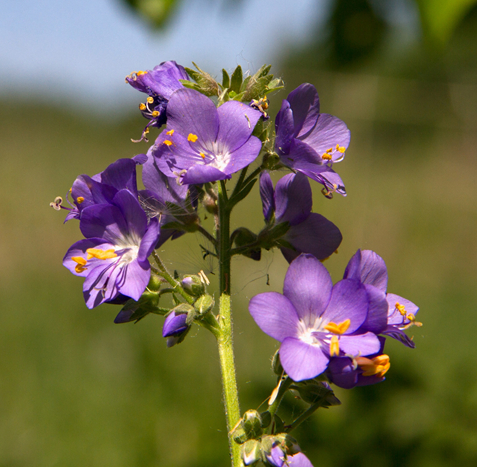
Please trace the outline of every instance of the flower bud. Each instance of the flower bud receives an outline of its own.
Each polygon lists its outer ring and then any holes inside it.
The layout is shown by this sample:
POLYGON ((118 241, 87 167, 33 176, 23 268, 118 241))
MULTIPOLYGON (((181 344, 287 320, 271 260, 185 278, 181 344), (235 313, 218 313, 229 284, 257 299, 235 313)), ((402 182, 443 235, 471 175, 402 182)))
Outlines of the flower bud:
POLYGON ((215 302, 212 296, 208 294, 205 294, 198 298, 194 304, 195 309, 199 315, 203 315, 207 313, 212 310, 215 304, 215 302))
POLYGON ((250 439, 243 444, 241 450, 242 458, 245 465, 250 465, 260 461, 261 457, 261 445, 259 441, 252 439, 250 439))
POLYGON ((260 414, 261 420, 261 425, 262 429, 267 428, 270 424, 272 419, 269 411, 265 411, 260 414))
POLYGON ((240 419, 236 426, 232 429, 231 433, 232 437, 237 444, 242 444, 246 442, 248 438, 247 437, 245 433, 243 422, 243 419, 240 419))
POLYGON ((284 371, 280 361, 279 352, 279 350, 277 350, 272 358, 272 370, 276 375, 281 376, 283 375, 283 371, 284 371))
POLYGON ((195 310, 190 305, 184 304, 180 304, 172 310, 170 314, 166 318, 163 327, 162 336, 167 338, 167 346, 170 347, 183 341, 189 330, 195 316, 195 310))
POLYGON ((197 297, 201 295, 205 292, 205 286, 203 282, 199 276, 195 275, 187 275, 182 279, 181 284, 185 291, 190 294, 197 297))
POLYGON ((248 439, 255 439, 261 436, 262 434, 261 421, 261 417, 258 411, 254 410, 249 410, 244 413, 243 418, 243 422, 245 433, 248 439))

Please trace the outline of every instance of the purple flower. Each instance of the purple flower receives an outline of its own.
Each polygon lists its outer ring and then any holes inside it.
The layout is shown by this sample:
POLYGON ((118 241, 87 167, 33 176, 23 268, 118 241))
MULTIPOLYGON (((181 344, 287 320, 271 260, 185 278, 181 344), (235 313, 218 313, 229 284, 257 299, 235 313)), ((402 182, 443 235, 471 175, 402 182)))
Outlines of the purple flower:
POLYGON ((384 260, 374 252, 370 250, 358 250, 347 265, 344 275, 344 279, 351 279, 358 280, 365 285, 366 289, 374 295, 371 305, 376 310, 381 310, 378 312, 370 313, 370 317, 376 317, 379 322, 383 329, 379 330, 374 326, 374 332, 380 333, 391 337, 398 340, 408 347, 414 348, 416 346, 412 341, 403 331, 413 325, 421 326, 421 324, 415 320, 415 316, 419 309, 415 304, 404 298, 394 294, 386 293, 388 280, 387 269, 384 260), (387 313, 385 326, 382 324, 382 307, 386 309, 387 313), (385 301, 383 305, 384 297, 385 301))
POLYGON ((249 310, 259 327, 267 334, 280 342, 280 360, 285 371, 295 382, 314 378, 325 371, 331 357, 348 355, 357 356, 367 356, 378 352, 380 345, 378 337, 372 332, 355 333, 367 318, 369 303, 364 285, 355 280, 345 279, 333 285, 328 271, 313 255, 302 254, 290 264, 285 277, 283 295, 275 292, 262 293, 252 298, 249 305, 249 310))
POLYGON ((377 353, 366 357, 361 356, 353 357, 346 356, 344 357, 334 357, 331 359, 326 372, 328 379, 334 384, 345 389, 350 389, 356 386, 361 386, 375 384, 385 380, 384 376, 390 367, 389 355, 383 354, 385 338, 380 336, 381 348, 377 353))
POLYGON ((85 278, 83 289, 84 297, 88 308, 93 308, 104 302, 113 300, 121 294, 138 301, 150 280, 150 266, 148 258, 154 248, 160 231, 157 219, 148 220, 137 199, 128 190, 124 189, 116 193, 110 204, 96 204, 84 208, 81 213, 80 228, 86 239, 78 241, 70 247, 63 260, 63 264, 74 274, 85 278))
POLYGON ((71 195, 75 206, 70 210, 64 222, 75 218, 79 219, 82 211, 86 208, 98 204, 109 204, 119 190, 126 189, 136 197, 138 196, 136 177, 136 165, 144 163, 147 158, 143 153, 131 159, 120 159, 110 165, 102 172, 92 177, 85 175, 79 175, 71 187, 71 195))
POLYGON ((176 314, 173 310, 166 318, 163 326, 162 337, 167 338, 167 347, 171 347, 176 344, 181 342, 184 338, 188 331, 189 331, 190 327, 187 323, 187 319, 188 315, 185 313, 180 313, 176 314))
POLYGON ((270 466, 275 467, 313 467, 313 466, 307 457, 303 453, 299 452, 293 455, 286 455, 278 445, 273 447, 269 455, 267 455, 267 460, 270 466))
POLYGON ((302 173, 324 185, 326 190, 324 192, 329 198, 334 191, 345 195, 346 193, 342 180, 332 169, 333 164, 343 159, 350 140, 350 132, 344 122, 332 115, 320 113, 320 107, 318 93, 313 85, 306 83, 301 85, 289 94, 286 100, 283 100, 282 106, 276 117, 276 133, 275 148, 282 164, 302 173))
POLYGON ((157 66, 153 70, 133 72, 126 77, 126 82, 136 89, 149 95, 148 96, 145 103, 140 104, 139 109, 144 117, 150 120, 143 132, 141 139, 147 140, 146 136, 149 131, 149 127, 161 127, 166 121, 166 112, 167 104, 173 92, 183 87, 179 80, 190 80, 184 68, 173 61, 166 61, 157 66))
POLYGON ((196 208, 188 197, 189 185, 177 185, 175 178, 170 178, 165 175, 159 170, 149 149, 148 158, 143 167, 142 176, 143 182, 146 190, 140 190, 140 201, 149 218, 157 217, 161 227, 161 231, 156 248, 159 248, 165 241, 171 237, 174 239, 180 237, 190 226, 198 224, 198 218, 196 212, 196 208), (163 226, 173 223, 177 228, 163 228, 163 226), (183 230, 176 226, 184 226, 183 230))
POLYGON ((251 134, 261 114, 245 104, 235 101, 229 101, 217 108, 211 100, 197 91, 183 88, 177 91, 171 96, 167 109, 167 127, 159 136, 151 150, 158 168, 167 176, 178 178, 182 184, 199 184, 232 178, 231 174, 245 167, 255 160, 261 149, 261 141, 251 134))
POLYGON ((294 249, 282 247, 280 249, 289 263, 301 253, 310 253, 320 260, 329 257, 340 245, 342 238, 340 230, 322 215, 311 212, 312 206, 312 193, 310 185, 306 176, 300 173, 287 175, 278 181, 274 190, 270 175, 266 172, 262 172, 260 176, 260 192, 265 220, 269 223, 274 218, 275 224, 286 222, 290 223, 290 228, 283 237, 294 249))

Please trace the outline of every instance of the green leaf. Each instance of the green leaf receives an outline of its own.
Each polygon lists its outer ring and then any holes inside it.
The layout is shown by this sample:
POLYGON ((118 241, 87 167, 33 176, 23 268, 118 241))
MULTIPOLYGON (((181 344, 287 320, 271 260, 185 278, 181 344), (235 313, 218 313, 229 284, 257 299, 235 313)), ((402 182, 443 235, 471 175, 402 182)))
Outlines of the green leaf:
POLYGON ((225 69, 222 69, 222 75, 223 79, 222 80, 222 84, 223 88, 229 88, 230 86, 230 79, 229 75, 225 69))
POLYGON ((239 65, 234 71, 231 78, 230 89, 236 93, 239 93, 242 83, 243 79, 243 75, 241 66, 239 65))
POLYGON ((423 30, 429 40, 442 46, 449 40, 452 34, 471 7, 477 4, 477 0, 416 0, 419 9, 423 30))

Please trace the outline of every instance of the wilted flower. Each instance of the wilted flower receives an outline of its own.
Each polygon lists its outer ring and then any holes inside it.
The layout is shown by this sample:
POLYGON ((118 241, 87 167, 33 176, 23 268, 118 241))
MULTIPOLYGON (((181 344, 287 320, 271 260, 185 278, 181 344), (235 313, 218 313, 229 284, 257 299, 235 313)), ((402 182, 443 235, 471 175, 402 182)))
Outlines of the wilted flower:
POLYGON ((166 121, 166 112, 167 104, 173 92, 183 87, 182 83, 178 80, 190 80, 184 68, 173 61, 166 61, 157 66, 152 70, 134 72, 126 77, 126 82, 136 89, 149 95, 148 96, 145 103, 140 103, 139 108, 143 116, 149 120, 142 134, 141 140, 147 140, 146 136, 149 131, 149 127, 161 127, 166 121))
POLYGON ((190 328, 190 327, 187 323, 188 314, 184 313, 178 313, 176 314, 173 310, 166 318, 163 327, 162 336, 167 339, 167 346, 170 347, 182 341, 190 328))
POLYGON ((275 148, 282 164, 302 173, 324 185, 326 190, 324 192, 329 198, 334 191, 345 195, 346 193, 342 180, 332 169, 333 164, 343 159, 350 140, 350 132, 344 122, 332 115, 320 113, 320 107, 318 93, 313 85, 306 83, 301 85, 288 95, 287 99, 283 100, 282 106, 276 117, 276 133, 275 148))
POLYGON ((300 173, 286 175, 278 181, 274 190, 270 176, 266 171, 260 175, 260 192, 265 220, 268 224, 274 216, 274 224, 288 222, 291 226, 282 238, 294 248, 279 247, 289 263, 301 253, 309 253, 321 260, 326 258, 336 251, 342 241, 342 236, 338 227, 321 215, 311 212, 312 206, 312 193, 310 185, 306 176, 300 173))
POLYGON ((302 254, 290 264, 285 278, 283 295, 275 292, 262 293, 252 298, 249 305, 249 310, 262 331, 281 342, 280 353, 280 360, 285 371, 293 380, 298 381, 314 378, 325 371, 331 357, 348 355, 357 356, 372 355, 379 351, 380 343, 377 336, 371 332, 355 333, 366 320, 369 304, 365 286, 356 280, 345 279, 333 285, 328 271, 313 255, 302 254))
POLYGON ((159 136, 151 150, 158 168, 168 177, 175 177, 183 184, 199 184, 232 178, 231 174, 240 170, 255 160, 261 149, 261 140, 251 135, 261 113, 238 101, 229 101, 217 108, 209 98, 194 90, 184 88, 177 91, 171 96, 167 109, 167 127, 159 136))

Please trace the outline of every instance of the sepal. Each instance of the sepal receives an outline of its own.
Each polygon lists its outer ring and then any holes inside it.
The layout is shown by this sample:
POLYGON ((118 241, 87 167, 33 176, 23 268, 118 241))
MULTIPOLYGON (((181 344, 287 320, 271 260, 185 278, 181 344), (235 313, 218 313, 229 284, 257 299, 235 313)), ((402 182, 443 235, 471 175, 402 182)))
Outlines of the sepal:
POLYGON ((261 444, 258 440, 250 439, 243 444, 241 448, 241 453, 243 461, 246 466, 254 464, 261 460, 261 444))
POLYGON ((193 62, 192 62, 195 67, 197 71, 190 68, 184 67, 187 73, 195 82, 195 83, 185 80, 180 80, 184 87, 197 90, 199 92, 207 96, 217 96, 219 93, 219 88, 218 84, 214 78, 209 74, 201 69, 193 62))
POLYGON ((320 407, 326 408, 333 406, 340 405, 341 403, 334 393, 329 384, 323 381, 319 381, 316 377, 315 379, 305 381, 293 384, 290 389, 296 392, 303 401, 311 405, 314 405, 320 403, 320 407))

